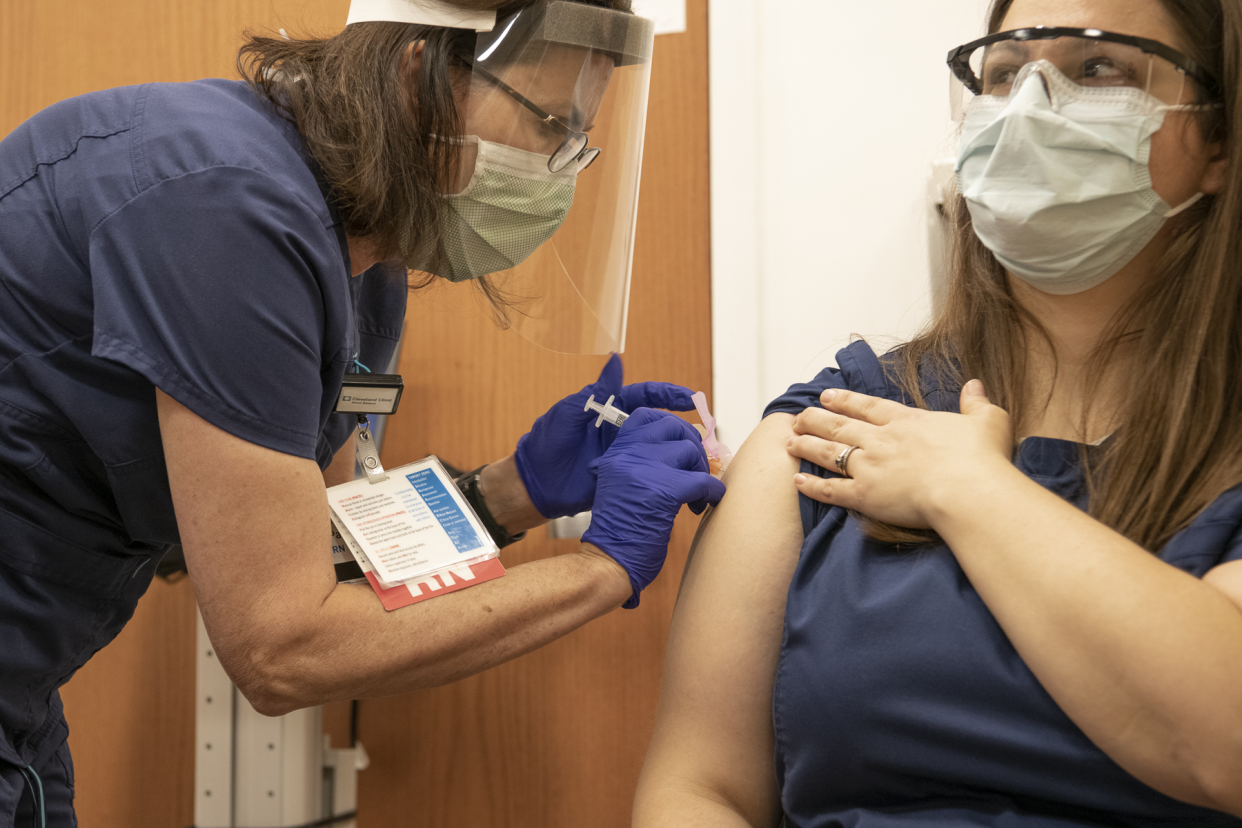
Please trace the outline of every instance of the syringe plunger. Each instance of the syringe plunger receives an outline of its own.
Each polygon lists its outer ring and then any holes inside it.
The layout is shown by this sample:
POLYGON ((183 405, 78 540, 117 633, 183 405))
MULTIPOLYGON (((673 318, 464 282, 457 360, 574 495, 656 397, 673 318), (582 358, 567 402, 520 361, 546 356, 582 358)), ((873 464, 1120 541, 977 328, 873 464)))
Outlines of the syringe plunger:
POLYGON ((593 394, 587 402, 584 411, 594 411, 599 412, 599 416, 594 424, 598 429, 605 420, 619 427, 628 419, 628 414, 612 406, 616 395, 611 395, 605 404, 596 403, 593 394))

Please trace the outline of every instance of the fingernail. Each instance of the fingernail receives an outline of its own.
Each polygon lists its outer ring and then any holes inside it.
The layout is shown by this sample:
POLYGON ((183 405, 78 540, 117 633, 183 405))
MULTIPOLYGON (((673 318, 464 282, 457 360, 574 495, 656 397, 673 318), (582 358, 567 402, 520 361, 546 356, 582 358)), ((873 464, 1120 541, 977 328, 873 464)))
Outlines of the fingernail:
POLYGON ((966 384, 966 391, 967 395, 985 397, 986 393, 983 384, 980 380, 974 379, 966 384))
POLYGON ((792 437, 787 440, 787 448, 789 448, 793 446, 795 438, 792 437))
POLYGON ((822 401, 825 403, 831 403, 837 395, 837 390, 827 390, 822 396, 822 401))
POLYGON ((799 473, 800 474, 795 475, 794 481, 796 486, 800 486, 804 485, 807 481, 807 475, 799 473))

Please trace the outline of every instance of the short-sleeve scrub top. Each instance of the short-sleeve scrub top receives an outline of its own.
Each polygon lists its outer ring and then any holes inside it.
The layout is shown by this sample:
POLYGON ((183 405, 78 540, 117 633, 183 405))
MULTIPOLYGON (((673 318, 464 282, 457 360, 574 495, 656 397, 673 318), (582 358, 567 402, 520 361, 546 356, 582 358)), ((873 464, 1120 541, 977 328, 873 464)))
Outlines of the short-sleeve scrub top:
MULTIPOLYGON (((1174 800, 1137 781, 1095 746, 1060 709, 1022 660, 945 545, 904 551, 868 540, 846 510, 799 497, 805 542, 790 586, 774 694, 776 766, 787 824, 802 828, 966 828, 1064 828, 1087 826, 1238 828, 1242 820, 1174 800)), ((1242 558, 1242 488, 1226 492, 1161 551, 1162 560, 1199 578, 1215 565, 1242 558)), ((839 368, 825 369, 810 384, 796 385, 769 406, 767 412, 800 413, 829 388, 842 388, 905 403, 905 397, 866 342, 856 342, 836 355, 839 368)), ((1031 479, 1083 509, 1086 500, 1079 444, 1048 438, 1028 438, 1020 444, 1013 462, 1031 479)), ((957 412, 960 389, 923 388, 930 408, 957 412)), ((828 477, 825 469, 804 462, 802 471, 828 477)))
POLYGON ((342 222, 295 127, 242 82, 210 80, 120 88, 68 99, 35 115, 0 142, 0 761, 26 765, 61 714, 56 689, 123 627, 150 581, 157 561, 179 539, 160 438, 155 391, 157 387, 210 423, 254 444, 326 465, 351 432, 347 417, 331 414, 345 371, 355 364, 387 366, 399 338, 405 310, 405 274, 379 266, 352 280, 342 222))

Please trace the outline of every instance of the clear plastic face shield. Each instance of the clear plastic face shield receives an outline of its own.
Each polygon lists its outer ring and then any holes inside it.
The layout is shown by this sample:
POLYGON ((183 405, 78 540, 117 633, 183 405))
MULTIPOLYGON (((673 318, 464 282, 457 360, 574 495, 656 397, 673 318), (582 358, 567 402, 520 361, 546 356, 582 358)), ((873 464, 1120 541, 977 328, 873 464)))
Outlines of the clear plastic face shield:
POLYGON ((470 80, 459 176, 448 196, 451 210, 444 237, 450 273, 439 274, 456 281, 492 273, 496 286, 516 303, 512 326, 527 339, 555 352, 578 354, 620 352, 624 347, 654 29, 651 20, 580 3, 550 0, 496 21, 493 30, 478 35, 470 80))
POLYGON ((1054 27, 1036 27, 998 33, 959 47, 948 54, 948 63, 953 72, 951 102, 955 119, 960 120, 975 97, 1008 98, 1023 67, 1040 60, 1051 62, 1068 80, 1081 87, 1106 89, 1127 88, 1141 91, 1167 106, 1203 104, 1202 96, 1215 99, 1219 88, 1214 79, 1189 57, 1157 41, 1093 29, 1054 27))

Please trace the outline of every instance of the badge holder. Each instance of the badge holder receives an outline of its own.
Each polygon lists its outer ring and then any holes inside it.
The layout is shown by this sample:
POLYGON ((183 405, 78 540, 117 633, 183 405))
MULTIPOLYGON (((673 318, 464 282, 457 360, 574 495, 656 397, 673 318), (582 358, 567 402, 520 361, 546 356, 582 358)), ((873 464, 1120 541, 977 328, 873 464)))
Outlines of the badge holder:
POLYGON ((335 411, 356 414, 359 422, 355 431, 356 457, 365 477, 327 489, 333 529, 333 559, 339 582, 354 583, 368 582, 388 611, 502 576, 506 573, 498 558, 499 546, 438 458, 432 457, 387 471, 381 463, 369 422, 369 414, 395 414, 403 388, 398 375, 347 375, 335 411))
POLYGON ((358 415, 358 424, 355 431, 356 453, 357 462, 371 484, 378 483, 388 479, 383 469, 370 427, 368 415, 358 415))
POLYGON ((334 409, 335 413, 349 413, 357 415, 358 423, 355 433, 356 455, 358 464, 370 482, 375 483, 388 479, 383 469, 370 427, 369 414, 386 415, 395 414, 403 392, 403 379, 399 374, 346 374, 334 409))

